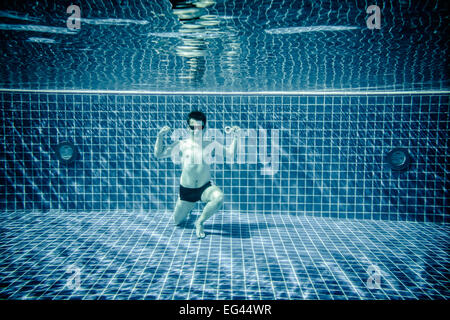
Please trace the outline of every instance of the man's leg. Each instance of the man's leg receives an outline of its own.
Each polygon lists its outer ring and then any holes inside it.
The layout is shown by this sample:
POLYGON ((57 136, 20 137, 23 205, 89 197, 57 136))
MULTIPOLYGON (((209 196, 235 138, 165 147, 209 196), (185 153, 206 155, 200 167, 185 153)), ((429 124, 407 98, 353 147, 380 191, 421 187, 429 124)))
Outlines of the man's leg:
POLYGON ((175 209, 173 218, 176 225, 178 225, 182 222, 184 221, 184 220, 193 208, 195 204, 195 202, 191 202, 182 200, 178 198, 175 209))
POLYGON ((224 196, 222 191, 216 185, 212 185, 205 190, 202 195, 201 198, 202 201, 207 203, 202 212, 202 213, 195 223, 196 229, 196 233, 198 238, 204 238, 205 234, 203 230, 203 223, 208 219, 222 207, 223 203, 224 196))

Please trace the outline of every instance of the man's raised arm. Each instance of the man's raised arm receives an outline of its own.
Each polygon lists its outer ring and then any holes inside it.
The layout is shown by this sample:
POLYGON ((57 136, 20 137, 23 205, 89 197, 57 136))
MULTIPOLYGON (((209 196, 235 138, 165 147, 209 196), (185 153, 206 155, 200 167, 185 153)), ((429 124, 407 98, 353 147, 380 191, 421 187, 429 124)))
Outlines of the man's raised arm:
POLYGON ((237 149, 237 141, 240 128, 236 126, 233 126, 230 131, 230 132, 233 136, 233 138, 232 142, 228 147, 224 147, 227 157, 233 161, 234 161, 235 156, 237 149))
POLYGON ((170 156, 172 151, 179 142, 178 140, 167 147, 164 146, 163 143, 164 136, 170 131, 170 127, 166 126, 164 126, 159 132, 157 136, 157 138, 154 149, 154 154, 156 158, 166 158, 170 156))

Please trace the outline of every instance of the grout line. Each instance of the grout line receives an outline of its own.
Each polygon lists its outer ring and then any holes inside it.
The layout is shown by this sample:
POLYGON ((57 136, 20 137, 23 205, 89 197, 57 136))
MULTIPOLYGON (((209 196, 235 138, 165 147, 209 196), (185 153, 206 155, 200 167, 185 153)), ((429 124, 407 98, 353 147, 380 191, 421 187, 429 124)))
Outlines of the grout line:
POLYGON ((408 95, 406 94, 413 95, 446 94, 450 94, 450 90, 426 90, 388 91, 358 91, 334 90, 314 91, 316 90, 304 91, 250 91, 246 92, 238 91, 234 92, 228 91, 156 91, 134 90, 96 90, 74 89, 63 89, 59 90, 47 89, 20 89, 0 88, 0 92, 41 93, 77 94, 129 94, 152 95, 238 95, 242 96, 253 95, 408 95))

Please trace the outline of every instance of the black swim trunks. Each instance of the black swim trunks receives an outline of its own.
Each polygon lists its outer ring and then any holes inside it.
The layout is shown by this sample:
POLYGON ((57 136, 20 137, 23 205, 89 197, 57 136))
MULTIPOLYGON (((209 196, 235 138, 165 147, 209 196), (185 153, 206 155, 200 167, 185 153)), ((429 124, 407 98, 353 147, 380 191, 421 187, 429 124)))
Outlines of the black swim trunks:
POLYGON ((206 184, 201 187, 197 188, 187 188, 183 186, 180 183, 180 199, 185 201, 194 202, 201 200, 201 196, 204 190, 210 186, 212 185, 210 180, 206 184))

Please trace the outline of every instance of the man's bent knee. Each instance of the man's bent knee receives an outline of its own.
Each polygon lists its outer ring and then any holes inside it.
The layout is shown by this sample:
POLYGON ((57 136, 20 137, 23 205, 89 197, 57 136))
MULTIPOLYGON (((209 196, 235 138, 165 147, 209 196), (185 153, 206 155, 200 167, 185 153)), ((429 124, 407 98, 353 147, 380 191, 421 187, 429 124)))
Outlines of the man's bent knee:
POLYGON ((224 194, 221 192, 216 192, 212 195, 212 199, 211 200, 219 207, 221 207, 223 205, 224 199, 224 194))

